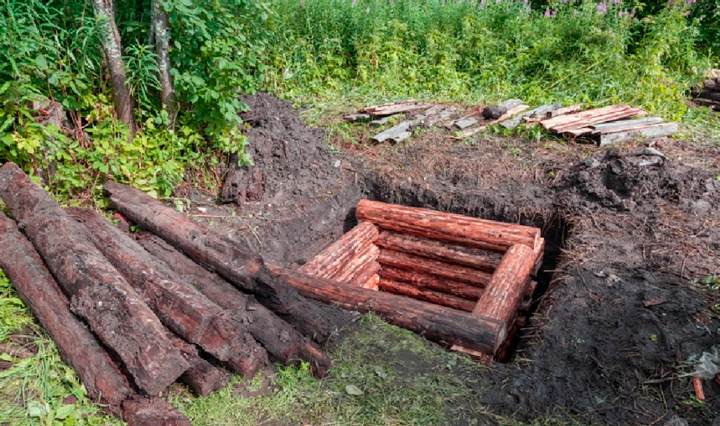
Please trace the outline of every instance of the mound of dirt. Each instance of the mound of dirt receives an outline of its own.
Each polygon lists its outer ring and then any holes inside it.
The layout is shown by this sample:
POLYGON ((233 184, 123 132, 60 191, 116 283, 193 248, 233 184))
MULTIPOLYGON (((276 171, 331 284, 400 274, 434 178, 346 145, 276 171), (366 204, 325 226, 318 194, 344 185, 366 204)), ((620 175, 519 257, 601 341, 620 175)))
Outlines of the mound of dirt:
POLYGON ((244 242, 248 248, 263 255, 266 260, 279 266, 295 266, 302 264, 344 233, 356 223, 351 211, 362 195, 357 180, 357 173, 344 157, 330 151, 324 141, 324 130, 308 127, 289 103, 262 92, 240 99, 251 109, 241 115, 249 127, 244 131, 249 143, 247 152, 251 155, 254 164, 237 167, 237 158, 233 159, 221 193, 221 199, 227 206, 218 206, 206 203, 196 216, 200 219, 205 218, 225 234, 244 242))
POLYGON ((272 203, 294 197, 316 197, 328 192, 337 186, 337 161, 324 144, 324 130, 308 128, 289 103, 263 93, 241 98, 250 110, 241 114, 242 119, 252 127, 244 132, 249 142, 247 153, 252 156, 253 165, 237 166, 237 155, 231 161, 232 166, 224 183, 221 198, 224 203, 235 203, 240 206, 247 202, 257 202, 272 203))
POLYGON ((688 167, 655 154, 643 154, 647 150, 641 150, 637 153, 623 153, 617 149, 611 149, 603 153, 589 158, 566 171, 560 182, 556 187, 564 203, 583 213, 604 209, 642 213, 656 211, 659 205, 669 203, 684 211, 698 215, 704 215, 717 210, 720 205, 720 182, 708 171, 688 167))

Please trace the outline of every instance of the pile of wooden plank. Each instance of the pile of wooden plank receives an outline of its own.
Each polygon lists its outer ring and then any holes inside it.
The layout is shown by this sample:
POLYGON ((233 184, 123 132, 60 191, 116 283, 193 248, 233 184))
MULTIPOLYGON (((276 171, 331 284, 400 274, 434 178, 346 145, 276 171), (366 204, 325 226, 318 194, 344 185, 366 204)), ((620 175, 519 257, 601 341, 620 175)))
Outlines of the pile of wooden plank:
POLYGON ((631 117, 647 115, 646 111, 623 104, 618 104, 605 107, 559 114, 556 112, 547 114, 546 118, 539 121, 543 127, 555 133, 569 136, 573 138, 581 137, 593 140, 600 146, 616 143, 638 138, 657 138, 667 136, 677 132, 678 128, 677 123, 666 123, 662 118, 656 117, 633 119, 631 117))
POLYGON ((704 88, 698 92, 694 93, 694 101, 696 104, 709 107, 715 111, 720 111, 720 70, 717 69, 709 71, 708 77, 704 82, 704 88))
POLYGON ((374 311, 393 324, 415 331, 458 350, 477 356, 502 359, 517 327, 522 326, 536 285, 532 278, 539 268, 544 253, 544 240, 537 228, 366 200, 361 200, 357 207, 358 225, 324 250, 297 271, 275 269, 305 296, 357 311, 374 311))
POLYGON ((13 216, 11 220, 0 211, 0 265, 58 347, 63 360, 73 367, 88 390, 89 397, 100 403, 106 410, 133 425, 189 425, 188 419, 159 396, 169 385, 179 379, 199 395, 206 395, 226 385, 229 370, 249 378, 272 361, 287 363, 309 362, 317 375, 326 373, 331 363, 318 345, 351 319, 349 313, 334 307, 322 306, 301 296, 285 279, 268 269, 261 257, 133 188, 112 182, 105 184, 113 205, 120 213, 154 234, 134 235, 123 232, 93 210, 63 209, 12 162, 0 167, 0 197, 13 216))
MULTIPOLYGON (((580 104, 564 107, 559 104, 545 105, 531 109, 519 99, 512 99, 496 105, 487 106, 483 109, 474 107, 458 117, 454 108, 418 103, 412 100, 364 108, 357 113, 344 117, 348 121, 368 121, 377 116, 384 117, 370 122, 374 125, 380 126, 387 123, 394 115, 402 113, 416 114, 372 137, 373 142, 379 143, 387 141, 400 142, 411 137, 415 128, 422 127, 443 126, 452 132, 451 138, 462 141, 496 123, 510 130, 522 124, 530 125, 538 123, 554 133, 576 139, 594 142, 600 146, 627 141, 638 138, 657 138, 667 136, 678 131, 678 123, 668 123, 658 117, 631 119, 636 116, 642 116, 647 114, 644 110, 623 104, 611 105, 607 107, 583 110, 584 105, 580 104)), ((707 80, 705 93, 711 93, 709 88, 717 88, 720 76, 715 80, 707 80)), ((720 105, 720 93, 716 104, 720 105)))

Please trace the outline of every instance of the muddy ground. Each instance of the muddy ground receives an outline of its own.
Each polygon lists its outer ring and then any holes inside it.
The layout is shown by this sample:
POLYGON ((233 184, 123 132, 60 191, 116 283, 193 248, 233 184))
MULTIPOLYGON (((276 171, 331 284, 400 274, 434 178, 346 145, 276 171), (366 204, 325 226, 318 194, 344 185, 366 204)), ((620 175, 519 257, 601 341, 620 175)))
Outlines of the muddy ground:
MULTIPOLYGON (((550 140, 531 142, 484 133, 466 142, 449 141, 445 132, 432 129, 400 146, 365 146, 330 138, 338 149, 329 151, 325 133, 319 129, 308 129, 290 105, 263 93, 243 100, 252 108, 244 117, 252 127, 247 132, 255 167, 231 168, 223 194, 207 194, 184 187, 175 195, 195 201, 188 213, 208 222, 263 254, 271 262, 292 267, 303 263, 355 225, 353 207, 361 197, 540 227, 549 242, 531 324, 522 332, 512 361, 495 365, 475 385, 482 406, 495 414, 523 421, 551 418, 583 424, 672 424, 682 419, 692 425, 720 424, 720 384, 705 379, 706 404, 694 401, 691 380, 681 374, 693 372, 687 360, 720 344, 720 292, 707 278, 720 276, 720 147, 673 140, 659 140, 654 146, 668 157, 635 154, 644 146, 635 143, 608 150, 550 140), (213 200, 219 196, 227 205, 217 206, 213 200)), ((481 423, 492 422, 493 416, 482 416, 481 423)))

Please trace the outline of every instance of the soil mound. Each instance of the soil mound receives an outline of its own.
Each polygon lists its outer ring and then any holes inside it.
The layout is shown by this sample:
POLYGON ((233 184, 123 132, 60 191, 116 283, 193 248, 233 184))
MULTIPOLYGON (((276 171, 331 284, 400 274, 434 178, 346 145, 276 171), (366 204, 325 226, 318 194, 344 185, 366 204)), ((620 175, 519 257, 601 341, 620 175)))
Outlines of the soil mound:
POLYGON ((249 106, 250 110, 241 114, 242 119, 252 127, 244 133, 249 141, 247 152, 251 155, 254 165, 237 166, 237 156, 231 162, 232 166, 224 184, 221 197, 223 202, 241 205, 246 202, 272 202, 276 200, 285 200, 289 197, 314 197, 326 192, 336 184, 337 179, 332 176, 337 173, 334 166, 336 161, 324 143, 324 130, 308 128, 288 101, 282 101, 263 92, 250 96, 244 96, 240 99, 249 106))
POLYGON ((662 204, 671 204, 686 212, 702 215, 715 211, 720 207, 720 183, 713 174, 707 171, 693 168, 668 160, 652 151, 642 150, 637 153, 623 153, 616 149, 610 149, 598 159, 592 157, 569 169, 556 187, 560 199, 564 199, 566 205, 571 206, 580 213, 602 209, 635 212, 647 212, 655 210, 662 204))

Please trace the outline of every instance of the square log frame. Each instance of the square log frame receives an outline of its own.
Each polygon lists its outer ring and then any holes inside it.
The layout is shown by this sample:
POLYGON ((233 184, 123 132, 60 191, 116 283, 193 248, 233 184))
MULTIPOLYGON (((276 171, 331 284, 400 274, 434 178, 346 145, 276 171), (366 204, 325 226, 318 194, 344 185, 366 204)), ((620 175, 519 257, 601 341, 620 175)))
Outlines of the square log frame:
POLYGON ((532 278, 537 273, 543 257, 544 243, 540 229, 418 208, 361 200, 358 204, 356 214, 359 224, 300 268, 299 272, 322 279, 324 285, 334 285, 339 290, 355 287, 351 294, 310 291, 300 283, 298 289, 310 297, 360 311, 375 311, 391 323, 420 332, 450 345, 453 350, 464 352, 478 358, 502 360, 518 326, 524 325, 536 285, 532 278), (472 322, 469 318, 491 325, 490 330, 480 327, 474 340, 472 333, 454 333, 446 328, 464 328, 472 322), (453 321, 428 322, 417 326, 409 322, 424 312, 434 317, 445 315, 453 321), (408 297, 422 302, 408 305, 408 297))

